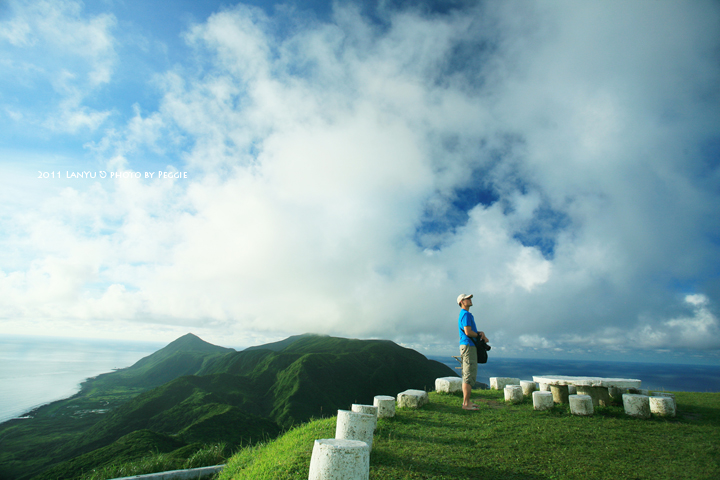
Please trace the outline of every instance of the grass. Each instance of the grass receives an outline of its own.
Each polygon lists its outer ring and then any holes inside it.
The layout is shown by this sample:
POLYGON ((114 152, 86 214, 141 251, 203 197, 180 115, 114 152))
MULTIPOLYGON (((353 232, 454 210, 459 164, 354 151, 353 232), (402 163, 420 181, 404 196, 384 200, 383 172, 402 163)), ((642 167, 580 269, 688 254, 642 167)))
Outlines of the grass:
POLYGON ((82 480, 102 480, 175 470, 188 469, 224 464, 228 455, 226 444, 208 445, 192 454, 189 458, 183 459, 167 453, 157 453, 151 454, 137 461, 107 466, 92 471, 84 476, 82 480))
MULTIPOLYGON (((599 407, 591 418, 572 416, 565 404, 544 412, 534 411, 531 398, 518 405, 505 404, 502 391, 473 391, 473 397, 480 406, 480 411, 465 411, 460 408, 461 397, 430 392, 430 403, 419 410, 398 409, 394 418, 379 420, 371 455, 370 479, 531 479, 657 479, 661 478, 720 479, 720 393, 676 393, 678 416, 674 418, 636 419, 625 415, 622 406, 599 407)), ((217 480, 264 479, 307 479, 314 439, 335 437, 335 417, 312 421, 293 429, 276 440, 244 449, 232 457, 217 480)))

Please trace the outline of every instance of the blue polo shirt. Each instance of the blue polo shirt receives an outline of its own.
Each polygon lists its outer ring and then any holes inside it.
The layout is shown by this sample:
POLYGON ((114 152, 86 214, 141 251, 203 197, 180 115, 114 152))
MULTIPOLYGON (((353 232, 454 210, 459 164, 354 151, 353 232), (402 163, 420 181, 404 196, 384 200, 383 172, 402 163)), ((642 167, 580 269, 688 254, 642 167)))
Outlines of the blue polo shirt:
POLYGON ((473 315, 468 311, 464 309, 461 309, 458 319, 459 332, 460 336, 460 345, 465 345, 474 346, 475 344, 464 332, 464 326, 470 326, 473 332, 477 333, 477 328, 474 319, 473 315))

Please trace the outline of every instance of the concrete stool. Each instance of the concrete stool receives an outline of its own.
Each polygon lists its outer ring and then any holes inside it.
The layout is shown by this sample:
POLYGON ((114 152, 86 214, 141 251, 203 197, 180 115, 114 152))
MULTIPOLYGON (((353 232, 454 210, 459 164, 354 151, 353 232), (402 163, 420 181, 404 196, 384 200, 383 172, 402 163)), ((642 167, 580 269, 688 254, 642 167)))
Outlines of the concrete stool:
POLYGON ((676 414, 676 407, 675 402, 673 397, 667 396, 662 396, 658 395, 649 397, 649 405, 651 413, 660 416, 667 416, 674 417, 676 414))
POLYGON ((568 385, 568 393, 569 395, 578 394, 578 391, 576 386, 572 385, 568 385))
POLYGON ((352 404, 351 409, 352 412, 372 415, 374 417, 374 421, 373 430, 375 430, 377 425, 378 407, 370 405, 352 404))
POLYGON ((309 480, 369 480, 370 449, 366 443, 358 440, 338 439, 319 439, 314 442, 309 471, 309 480))
POLYGON ((532 393, 534 410, 542 411, 543 410, 547 410, 553 407, 554 403, 552 393, 547 391, 536 391, 532 393))
POLYGON ((490 377, 490 388, 496 390, 502 390, 507 385, 520 385, 520 381, 518 378, 506 377, 490 377))
POLYGON ((654 392, 653 391, 652 396, 663 397, 667 397, 672 398, 675 408, 677 408, 676 398, 674 393, 666 392, 654 392))
POLYGON ((641 418, 649 418, 651 415, 649 404, 649 398, 647 395, 633 394, 623 394, 622 396, 625 413, 630 416, 641 418))
POLYGON ((442 377, 435 380, 435 390, 438 392, 452 393, 462 390, 462 379, 459 377, 442 377))
POLYGON ((664 396, 672 398, 674 401, 675 399, 675 394, 670 392, 666 392, 662 391, 663 392, 654 391, 656 392, 652 392, 652 396, 664 396))
POLYGON ((523 391, 521 385, 506 385, 504 388, 504 392, 505 402, 509 401, 513 403, 521 403, 523 399, 523 391))
POLYGON ((567 385, 550 385, 550 390, 552 394, 554 403, 563 404, 567 404, 568 402, 569 390, 567 385))
POLYGON ((539 391, 548 392, 550 391, 550 387, 548 384, 544 383, 539 383, 539 391))
POLYGON ((536 384, 536 383, 532 381, 520 381, 520 385, 522 389, 523 395, 528 396, 532 395, 532 394, 536 389, 537 391, 536 384))
POLYGON ((373 404, 378 407, 378 412, 377 414, 378 418, 389 418, 394 417, 395 413, 395 397, 389 396, 385 396, 381 395, 379 396, 375 396, 373 404))
POLYGON ((427 392, 420 390, 414 390, 410 389, 400 393, 397 396, 397 406, 401 408, 405 407, 408 408, 420 408, 425 404, 429 403, 429 398, 427 392))
POLYGON ((570 410, 573 415, 586 416, 593 415, 594 411, 592 397, 588 395, 579 395, 575 394, 573 395, 569 395, 568 399, 569 399, 570 410))
POLYGON ((367 444, 370 450, 372 447, 374 430, 377 419, 374 415, 359 413, 343 410, 338 410, 335 439, 359 440, 367 444))

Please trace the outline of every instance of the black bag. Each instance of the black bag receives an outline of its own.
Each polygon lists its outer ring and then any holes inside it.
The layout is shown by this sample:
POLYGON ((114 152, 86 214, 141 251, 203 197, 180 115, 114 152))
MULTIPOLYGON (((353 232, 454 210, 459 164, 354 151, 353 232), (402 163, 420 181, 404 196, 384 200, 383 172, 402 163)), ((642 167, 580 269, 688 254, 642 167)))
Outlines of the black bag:
POLYGON ((482 338, 478 337, 470 337, 475 344, 477 353, 477 363, 481 364, 487 363, 488 357, 488 352, 491 348, 482 338))

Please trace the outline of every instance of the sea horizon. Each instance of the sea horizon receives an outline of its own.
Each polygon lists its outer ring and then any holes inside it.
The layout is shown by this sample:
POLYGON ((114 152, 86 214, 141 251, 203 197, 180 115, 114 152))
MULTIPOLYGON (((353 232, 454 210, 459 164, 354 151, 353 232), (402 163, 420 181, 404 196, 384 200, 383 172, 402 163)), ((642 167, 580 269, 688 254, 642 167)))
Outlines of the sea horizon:
MULTIPOLYGON (((533 376, 559 375, 635 379, 641 380, 641 388, 656 391, 699 392, 720 392, 720 365, 677 363, 669 363, 605 360, 529 358, 503 357, 496 357, 483 364, 478 365, 477 381, 489 385, 490 377, 508 377, 531 381, 533 376)), ((452 357, 427 356, 454 369, 459 375, 459 362, 452 357)))

